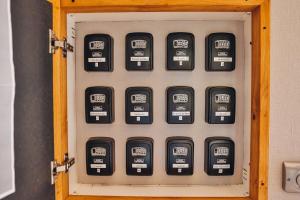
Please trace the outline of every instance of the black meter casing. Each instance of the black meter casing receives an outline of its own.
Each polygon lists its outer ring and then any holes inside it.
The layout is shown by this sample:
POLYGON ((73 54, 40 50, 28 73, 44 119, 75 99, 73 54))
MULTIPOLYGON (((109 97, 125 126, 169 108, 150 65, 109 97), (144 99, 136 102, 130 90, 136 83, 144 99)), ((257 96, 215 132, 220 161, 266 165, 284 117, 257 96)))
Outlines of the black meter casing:
POLYGON ((147 87, 130 87, 126 89, 125 96, 125 104, 126 109, 125 113, 126 121, 127 124, 152 124, 153 120, 153 92, 151 88, 147 87))
POLYGON ((85 106, 86 122, 89 123, 94 123, 98 124, 107 123, 112 123, 114 120, 114 89, 111 87, 107 87, 97 86, 95 87, 90 87, 86 89, 85 94, 85 106))
POLYGON ((225 33, 219 32, 221 33, 212 33, 206 37, 205 48, 205 67, 206 71, 232 71, 235 69, 236 45, 235 39, 235 35, 231 33, 225 33))
POLYGON ((126 69, 130 71, 130 70, 145 71, 149 71, 153 69, 153 37, 151 33, 137 32, 133 32, 135 33, 130 33, 126 35, 126 69))
POLYGON ((166 165, 166 171, 168 175, 191 175, 193 174, 194 162, 194 144, 192 139, 188 137, 174 136, 176 137, 171 137, 167 138, 166 143, 166 150, 167 154, 166 165))
POLYGON ((205 94, 206 98, 205 103, 205 119, 207 123, 212 124, 232 124, 235 122, 236 102, 236 93, 234 88, 230 87, 220 86, 216 86, 218 87, 210 87, 206 88, 205 94))
POLYGON ((142 176, 151 176, 153 173, 153 140, 152 138, 144 137, 131 137, 133 138, 128 138, 126 145, 126 171, 127 175, 142 176))
POLYGON ((235 152, 235 147, 234 143, 230 138, 226 137, 210 137, 205 140, 205 164, 204 168, 206 173, 211 176, 227 176, 232 175, 234 174, 235 152))
POLYGON ((167 114, 166 119, 167 123, 172 124, 192 124, 194 121, 194 90, 192 87, 182 86, 175 86, 167 88, 167 107, 167 114))
POLYGON ((192 70, 194 69, 195 61, 195 53, 194 40, 194 36, 192 33, 182 32, 176 32, 168 34, 167 39, 167 70, 192 70))
POLYGON ((109 176, 113 174, 115 168, 114 164, 115 160, 115 144, 114 139, 106 137, 93 137, 88 140, 86 144, 86 170, 88 175, 101 176, 109 176))
POLYGON ((104 71, 108 72, 113 71, 113 40, 111 36, 107 34, 90 34, 85 36, 84 41, 84 69, 87 71, 93 71, 95 72, 100 71, 104 71))

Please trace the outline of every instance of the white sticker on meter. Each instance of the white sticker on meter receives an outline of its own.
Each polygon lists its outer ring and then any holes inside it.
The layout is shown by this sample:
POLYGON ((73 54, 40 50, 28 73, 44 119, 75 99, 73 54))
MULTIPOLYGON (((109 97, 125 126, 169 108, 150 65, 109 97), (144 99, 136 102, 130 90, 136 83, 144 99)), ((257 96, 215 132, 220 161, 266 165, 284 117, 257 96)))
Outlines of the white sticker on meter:
POLYGON ((106 62, 106 58, 104 57, 100 57, 102 58, 88 58, 88 62, 92 63, 95 62, 101 62, 99 63, 103 62, 106 62))
POLYGON ((106 164, 90 164, 90 167, 93 169, 102 169, 105 168, 103 169, 107 168, 106 164))
POLYGON ((214 57, 214 62, 232 62, 232 57, 214 57))
POLYGON ((230 169, 230 164, 214 164, 213 167, 213 169, 230 169))
POLYGON ((134 61, 138 62, 143 61, 149 61, 149 57, 130 57, 130 61, 134 61))
POLYGON ((147 164, 132 164, 132 168, 147 168, 147 164))
POLYGON ((231 116, 231 112, 215 112, 215 116, 220 117, 231 116))
POLYGON ((189 56, 174 56, 173 59, 173 61, 189 61, 189 56))
POLYGON ((107 112, 105 111, 91 111, 90 114, 90 116, 107 116, 107 112))
POLYGON ((175 168, 189 168, 189 164, 172 164, 172 167, 175 168))
POLYGON ((149 112, 130 112, 130 116, 134 117, 139 116, 139 117, 144 116, 149 116, 149 112))
POLYGON ((188 111, 173 111, 172 114, 172 116, 190 116, 190 112, 188 111))

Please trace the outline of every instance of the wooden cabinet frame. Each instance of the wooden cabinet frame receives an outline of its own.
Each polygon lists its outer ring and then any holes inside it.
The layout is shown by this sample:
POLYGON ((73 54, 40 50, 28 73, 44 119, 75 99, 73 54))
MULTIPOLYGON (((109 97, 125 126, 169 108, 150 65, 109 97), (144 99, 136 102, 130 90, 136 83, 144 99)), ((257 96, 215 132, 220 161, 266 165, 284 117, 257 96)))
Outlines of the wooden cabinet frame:
MULTIPOLYGON (((65 38, 67 33, 67 14, 72 13, 95 12, 155 12, 163 11, 190 12, 206 12, 210 11, 229 12, 252 12, 252 56, 251 89, 251 130, 250 173, 250 192, 249 197, 226 197, 222 198, 216 197, 202 197, 194 198, 180 197, 176 198, 158 197, 154 198, 163 200, 172 199, 219 200, 268 200, 268 157, 269 135, 269 110, 270 88, 270 4, 270 0, 114 0, 49 0, 53 6, 53 29, 56 35, 60 39, 65 38)), ((53 93, 54 115, 54 159, 59 162, 63 162, 64 156, 68 151, 67 90, 67 64, 62 51, 58 50, 53 56, 53 93)), ((75 196, 69 195, 69 191, 68 174, 61 173, 58 177, 55 184, 56 200, 113 200, 117 199, 122 200, 132 199, 139 200, 149 200, 155 197, 118 197, 84 196, 75 196)))

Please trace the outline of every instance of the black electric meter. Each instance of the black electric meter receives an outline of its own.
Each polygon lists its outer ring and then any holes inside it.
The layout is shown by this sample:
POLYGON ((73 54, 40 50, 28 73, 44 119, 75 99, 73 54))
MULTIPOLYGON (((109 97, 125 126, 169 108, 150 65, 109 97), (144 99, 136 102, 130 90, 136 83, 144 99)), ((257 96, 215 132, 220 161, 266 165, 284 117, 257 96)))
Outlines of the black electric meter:
POLYGON ((94 87, 90 87, 86 89, 85 94, 85 106, 86 122, 89 123, 112 123, 114 120, 114 89, 111 87, 105 87, 98 86, 94 87))
POLYGON ((151 176, 153 173, 153 140, 152 138, 142 137, 131 137, 133 138, 128 138, 126 145, 126 171, 127 175, 146 176, 151 176))
POLYGON ((126 35, 126 69, 129 70, 144 70, 148 71, 153 69, 153 37, 151 33, 136 32, 134 33, 130 33, 126 35))
POLYGON ((167 144, 167 149, 166 170, 168 175, 192 175, 193 173, 194 149, 194 144, 191 138, 187 137, 183 137, 175 136, 176 137, 171 137, 167 138, 166 142, 167 144))
POLYGON ((151 88, 147 87, 131 87, 126 89, 125 101, 126 105, 126 123, 129 124, 152 124, 153 120, 153 93, 151 88))
POLYGON ((236 100, 235 89, 231 87, 227 87, 220 86, 216 87, 209 87, 207 88, 205 93, 206 97, 205 104, 205 119, 207 123, 212 124, 232 124, 236 121, 235 120, 236 100))
POLYGON ((93 137, 88 140, 86 144, 86 167, 87 173, 88 175, 101 176, 108 176, 113 174, 114 170, 114 162, 115 157, 114 153, 115 145, 114 139, 106 137, 93 137))
POLYGON ((233 71, 235 68, 235 53, 236 55, 235 35, 231 33, 212 33, 206 37, 205 48, 205 67, 206 71, 233 71))
POLYGON ((194 121, 194 90, 192 87, 182 86, 173 86, 175 87, 171 87, 167 88, 167 115, 166 117, 167 123, 172 124, 192 124, 194 121))
POLYGON ((205 140, 205 164, 204 168, 206 173, 211 176, 220 176, 233 175, 234 173, 235 150, 235 146, 233 141, 229 138, 225 137, 210 137, 205 140))
POLYGON ((167 37, 167 69, 170 70, 193 70, 195 61, 194 60, 195 58, 194 53, 195 55, 194 48, 194 36, 192 33, 180 32, 173 32, 175 33, 170 33, 167 37))
POLYGON ((111 36, 106 34, 90 34, 85 36, 84 41, 84 67, 86 71, 113 71, 113 40, 111 36))

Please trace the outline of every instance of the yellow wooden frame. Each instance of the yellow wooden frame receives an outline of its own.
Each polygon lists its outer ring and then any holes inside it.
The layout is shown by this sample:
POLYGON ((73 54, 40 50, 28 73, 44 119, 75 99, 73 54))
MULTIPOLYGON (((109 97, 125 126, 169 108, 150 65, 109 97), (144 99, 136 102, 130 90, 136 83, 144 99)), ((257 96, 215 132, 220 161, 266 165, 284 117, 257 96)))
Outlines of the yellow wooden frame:
MULTIPOLYGON (((268 200, 268 157, 269 135, 269 110, 270 86, 270 0, 49 0, 53 5, 53 29, 56 35, 60 39, 66 37, 66 18, 68 13, 99 12, 152 12, 165 11, 202 12, 206 11, 239 12, 252 12, 252 58, 251 103, 251 130, 250 165, 250 192, 249 197, 226 197, 222 198, 216 197, 207 198, 207 197, 192 198, 180 197, 181 198, 156 197, 153 199, 166 200, 174 199, 187 200, 268 200)), ((54 159, 59 162, 63 162, 65 153, 68 153, 67 90, 67 63, 60 49, 53 56, 53 92, 54 114, 54 159)), ((119 197, 87 196, 75 196, 69 195, 69 189, 68 174, 60 174, 57 179, 55 186, 56 200, 126 200, 130 199, 139 200, 149 200, 153 197, 119 197)))

